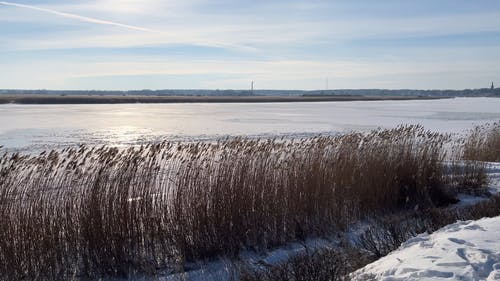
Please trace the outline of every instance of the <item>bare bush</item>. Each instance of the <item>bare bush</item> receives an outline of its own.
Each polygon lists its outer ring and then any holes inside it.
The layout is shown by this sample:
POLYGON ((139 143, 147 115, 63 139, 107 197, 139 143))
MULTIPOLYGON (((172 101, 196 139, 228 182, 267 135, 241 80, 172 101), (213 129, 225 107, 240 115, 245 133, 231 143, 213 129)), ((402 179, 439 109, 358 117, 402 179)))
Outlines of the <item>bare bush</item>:
POLYGON ((444 226, 454 223, 458 220, 473 220, 485 217, 494 217, 500 215, 500 195, 495 195, 486 200, 482 201, 474 205, 461 208, 433 208, 377 217, 370 222, 368 226, 358 238, 357 247, 363 250, 378 259, 397 249, 402 243, 419 234, 426 232, 430 233, 444 226))
POLYGON ((255 268, 255 266, 244 266, 241 270, 239 276, 239 281, 320 281, 336 281, 347 280, 347 274, 372 261, 367 255, 354 248, 346 247, 348 248, 328 249, 322 249, 316 250, 311 253, 307 253, 296 256, 281 264, 262 268, 255 268))

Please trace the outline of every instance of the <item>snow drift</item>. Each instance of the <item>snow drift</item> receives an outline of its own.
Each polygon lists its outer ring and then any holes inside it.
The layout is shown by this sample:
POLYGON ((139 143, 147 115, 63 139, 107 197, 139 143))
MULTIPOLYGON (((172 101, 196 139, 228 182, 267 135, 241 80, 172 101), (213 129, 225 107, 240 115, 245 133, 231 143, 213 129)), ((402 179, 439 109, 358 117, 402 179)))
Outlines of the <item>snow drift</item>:
POLYGON ((350 276, 354 280, 436 280, 485 280, 489 281, 500 280, 500 216, 492 218, 486 218, 475 221, 462 221, 446 226, 431 234, 422 234, 403 243, 399 249, 384 257, 356 271, 350 276))

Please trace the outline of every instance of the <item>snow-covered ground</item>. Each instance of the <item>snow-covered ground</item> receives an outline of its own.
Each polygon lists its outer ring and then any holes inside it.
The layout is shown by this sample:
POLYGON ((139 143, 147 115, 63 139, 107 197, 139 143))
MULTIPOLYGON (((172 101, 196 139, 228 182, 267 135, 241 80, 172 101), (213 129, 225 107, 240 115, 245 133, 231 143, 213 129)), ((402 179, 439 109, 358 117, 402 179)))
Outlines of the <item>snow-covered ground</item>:
MULTIPOLYGON (((373 280, 400 281, 425 280, 485 280, 489 281, 500 280, 500 216, 493 218, 485 218, 475 221, 462 221, 446 226, 431 234, 424 233, 403 243, 399 249, 357 271, 350 276, 352 280, 364 281, 373 280)), ((489 193, 494 194, 500 194, 500 163, 487 163, 486 170, 489 181, 489 193)), ((460 202, 451 208, 459 208, 472 205, 486 199, 486 197, 463 194, 459 194, 460 202)))
MULTIPOLYGON (((263 254, 258 254, 254 252, 246 251, 239 255, 239 261, 248 265, 252 265, 257 267, 277 265, 286 261, 295 256, 301 255, 321 249, 329 249, 338 247, 340 241, 336 236, 329 239, 320 239, 322 238, 308 239, 302 243, 294 242, 263 254)), ((187 270, 185 273, 167 274, 163 277, 154 279, 155 280, 164 281, 175 281, 179 280, 198 281, 226 281, 233 280, 237 269, 235 262, 227 259, 197 264, 192 263, 187 265, 187 270)), ((139 279, 142 281, 152 281, 153 279, 139 279)))
MULTIPOLYGON (((500 194, 500 163, 488 162, 486 167, 486 171, 488 178, 488 191, 492 194, 500 194)), ((458 194, 457 198, 461 201, 454 206, 455 207, 460 208, 476 204, 488 198, 488 197, 484 196, 480 196, 468 194, 458 194)))
POLYGON ((463 221, 446 226, 431 234, 422 234, 405 242, 399 249, 353 273, 350 277, 354 280, 435 280, 500 280, 500 216, 493 218, 485 218, 475 221, 463 221))
MULTIPOLYGON (((500 280, 500 216, 493 218, 485 218, 475 221, 463 221, 446 226, 431 234, 422 234, 405 242, 399 249, 353 273, 350 277, 354 280, 373 280, 400 281, 423 280, 485 280, 489 281, 500 280)), ((489 191, 494 194, 500 193, 500 163, 488 163, 487 170, 489 181, 489 191)), ((469 195, 462 195, 458 197, 463 201, 458 206, 472 205, 483 198, 469 195)))

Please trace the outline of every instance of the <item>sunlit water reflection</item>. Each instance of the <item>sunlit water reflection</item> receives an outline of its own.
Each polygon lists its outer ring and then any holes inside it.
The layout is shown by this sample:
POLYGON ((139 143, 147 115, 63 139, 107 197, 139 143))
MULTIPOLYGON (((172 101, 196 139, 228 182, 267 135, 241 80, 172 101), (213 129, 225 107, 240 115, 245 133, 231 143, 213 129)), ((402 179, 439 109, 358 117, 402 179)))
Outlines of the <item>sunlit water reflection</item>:
POLYGON ((427 129, 453 133, 459 133, 475 125, 500 120, 500 98, 459 98, 443 100, 343 102, 297 103, 276 103, 254 104, 245 103, 225 104, 164 104, 78 105, 0 105, 0 144, 9 150, 32 151, 83 144, 131 145, 166 140, 184 141, 191 140, 210 140, 230 136, 269 137, 276 136, 299 137, 320 134, 332 134, 353 130, 367 130, 379 127, 389 128, 401 124, 423 124, 427 129))

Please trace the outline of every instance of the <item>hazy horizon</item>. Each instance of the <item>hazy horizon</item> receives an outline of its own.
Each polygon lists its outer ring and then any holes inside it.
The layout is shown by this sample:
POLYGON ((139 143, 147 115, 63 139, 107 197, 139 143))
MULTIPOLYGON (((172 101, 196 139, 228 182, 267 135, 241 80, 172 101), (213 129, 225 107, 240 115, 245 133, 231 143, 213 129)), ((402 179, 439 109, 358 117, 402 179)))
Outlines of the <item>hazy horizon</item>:
MULTIPOLYGON (((78 88, 70 89, 72 88, 63 88, 59 89, 55 88, 0 88, 0 91, 47 91, 62 92, 66 91, 71 92, 80 92, 78 91, 87 92, 129 92, 152 91, 152 92, 159 91, 208 91, 212 92, 221 91, 250 91, 249 87, 245 88, 159 88, 155 89, 147 88, 141 89, 137 88, 123 89, 118 89, 78 88)), ((326 88, 310 89, 288 89, 284 88, 268 89, 254 89, 255 92, 274 91, 278 92, 280 91, 303 92, 314 92, 321 91, 325 92, 332 91, 375 91, 450 91, 479 90, 491 88, 490 87, 465 88, 459 88, 455 89, 447 88, 375 88, 371 87, 363 88, 332 88, 324 89, 326 88)), ((495 85, 495 89, 499 88, 495 85)))
POLYGON ((68 2, 51 0, 0 1, 0 89, 100 90, 169 89, 190 89, 195 90, 224 89, 246 90, 254 80, 256 89, 279 90, 368 89, 468 89, 487 88, 491 83, 500 84, 500 2, 491 0, 469 1, 398 1, 394 0, 374 1, 267 1, 189 0, 185 1, 135 0, 80 0, 68 2))

